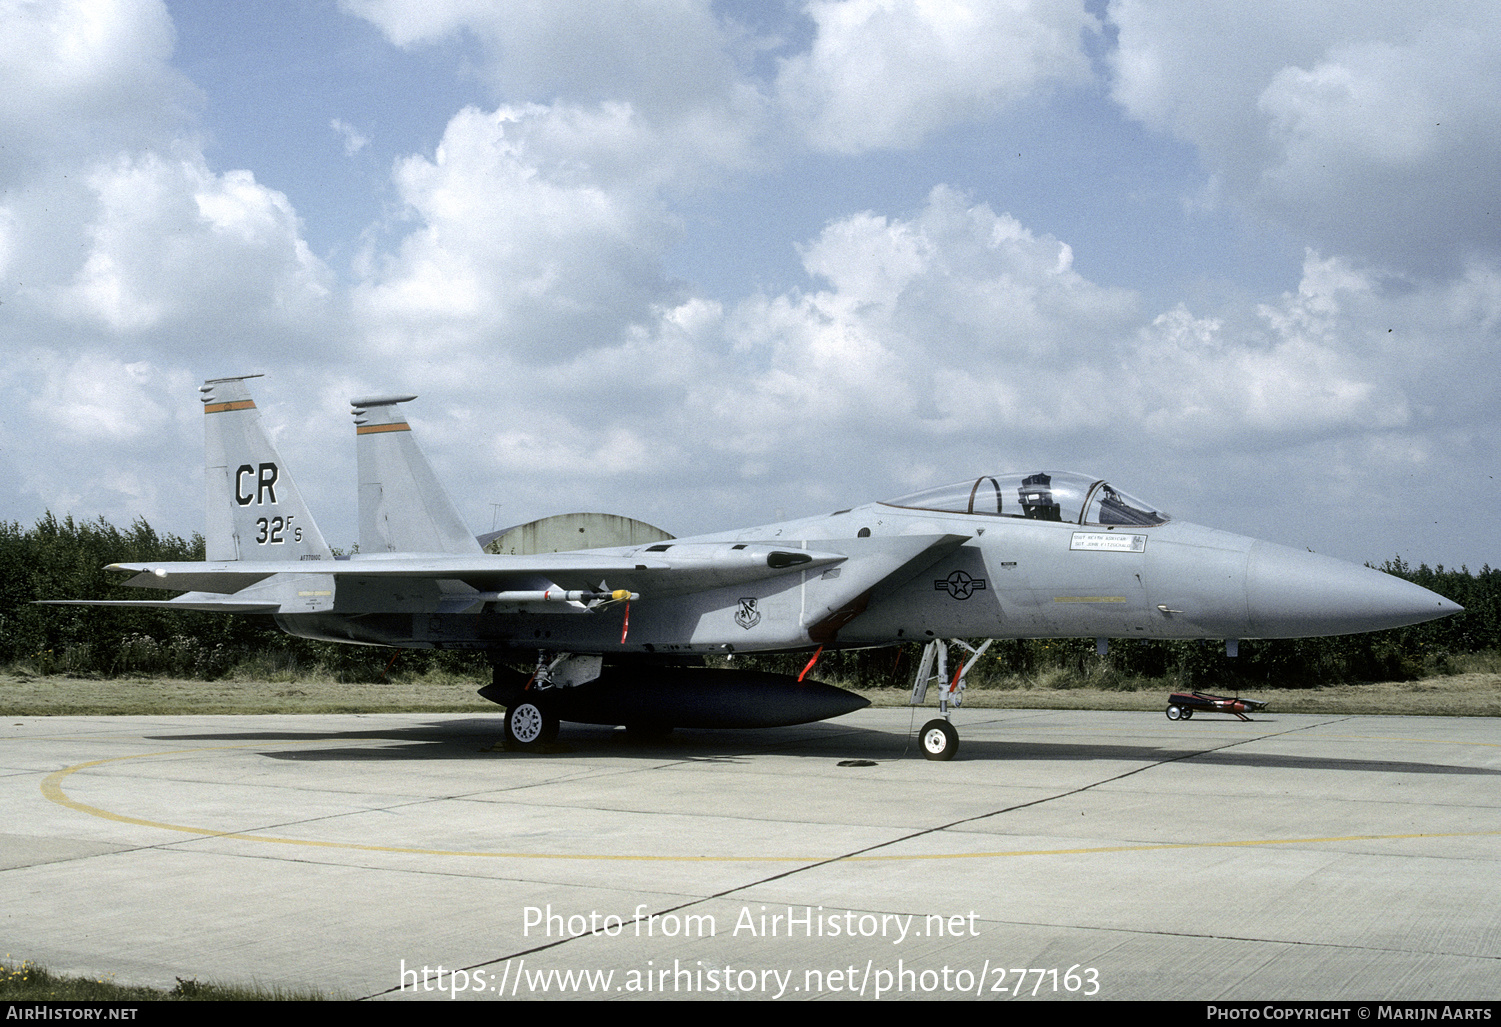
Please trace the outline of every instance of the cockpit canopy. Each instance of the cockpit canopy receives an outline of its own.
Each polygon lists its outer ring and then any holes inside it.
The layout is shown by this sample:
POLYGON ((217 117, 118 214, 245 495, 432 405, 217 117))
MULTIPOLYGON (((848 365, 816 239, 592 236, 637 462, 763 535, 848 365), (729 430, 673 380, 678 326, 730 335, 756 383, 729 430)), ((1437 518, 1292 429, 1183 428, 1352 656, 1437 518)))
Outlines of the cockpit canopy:
POLYGON ((922 491, 885 502, 889 506, 963 514, 978 514, 1087 525, 1159 525, 1169 520, 1168 515, 1092 476, 1069 472, 1038 472, 991 475, 922 491))

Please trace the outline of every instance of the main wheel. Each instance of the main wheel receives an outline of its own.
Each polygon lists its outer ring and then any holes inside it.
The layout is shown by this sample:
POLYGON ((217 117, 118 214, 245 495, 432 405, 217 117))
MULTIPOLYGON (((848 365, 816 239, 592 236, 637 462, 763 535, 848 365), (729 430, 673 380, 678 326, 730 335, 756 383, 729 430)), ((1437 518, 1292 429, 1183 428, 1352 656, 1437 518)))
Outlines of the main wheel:
POLYGON ((1175 705, 1169 705, 1166 710, 1166 715, 1169 720, 1176 721, 1180 719, 1183 715, 1183 710, 1179 707, 1175 705))
POLYGON ((957 732, 946 719, 935 719, 925 724, 920 733, 921 746, 927 759, 937 761, 948 761, 954 757, 959 741, 957 732))
POLYGON ((1193 709, 1186 707, 1182 711, 1182 719, 1186 720, 1191 719, 1193 715, 1193 709))
POLYGON ((556 739, 559 725, 558 718, 550 713, 544 706, 530 699, 516 703, 507 709, 504 722, 505 743, 507 749, 521 751, 538 749, 556 739))

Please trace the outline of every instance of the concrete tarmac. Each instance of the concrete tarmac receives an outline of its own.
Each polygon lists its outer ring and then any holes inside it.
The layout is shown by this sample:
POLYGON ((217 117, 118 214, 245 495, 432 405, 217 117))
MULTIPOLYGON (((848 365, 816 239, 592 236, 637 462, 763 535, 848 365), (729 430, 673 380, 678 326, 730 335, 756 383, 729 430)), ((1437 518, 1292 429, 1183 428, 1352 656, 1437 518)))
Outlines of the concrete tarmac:
POLYGON ((639 743, 608 729, 567 725, 551 752, 499 752, 500 716, 416 715, 5 718, 0 730, 0 943, 13 961, 171 988, 175 978, 314 987, 349 998, 743 998, 1200 999, 1495 1000, 1501 992, 1501 726, 1495 719, 1261 715, 1252 723, 1205 715, 1177 724, 1156 713, 959 710, 960 752, 950 764, 922 760, 912 734, 933 711, 878 709, 804 727, 752 732, 679 731, 662 743, 639 743))

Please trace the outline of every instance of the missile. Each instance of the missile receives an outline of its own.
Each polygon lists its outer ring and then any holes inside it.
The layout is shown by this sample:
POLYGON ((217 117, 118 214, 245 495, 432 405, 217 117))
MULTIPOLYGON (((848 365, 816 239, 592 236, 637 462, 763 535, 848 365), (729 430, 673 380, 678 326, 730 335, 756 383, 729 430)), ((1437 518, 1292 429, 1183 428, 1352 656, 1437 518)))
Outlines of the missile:
POLYGON ((639 599, 641 594, 622 589, 606 591, 566 590, 554 588, 546 590, 514 590, 480 593, 477 601, 507 603, 572 602, 588 603, 629 601, 639 599))

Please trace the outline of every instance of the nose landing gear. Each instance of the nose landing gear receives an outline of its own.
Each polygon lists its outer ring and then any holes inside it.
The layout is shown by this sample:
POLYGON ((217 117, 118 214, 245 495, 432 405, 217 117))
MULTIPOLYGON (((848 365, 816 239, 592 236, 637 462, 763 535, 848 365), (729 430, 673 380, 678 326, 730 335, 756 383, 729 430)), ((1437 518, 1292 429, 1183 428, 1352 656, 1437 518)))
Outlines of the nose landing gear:
POLYGON ((994 640, 987 640, 977 648, 960 639, 946 640, 935 639, 926 646, 914 686, 910 704, 916 706, 923 704, 929 684, 936 681, 939 688, 939 711, 942 717, 926 722, 919 734, 920 747, 926 759, 937 761, 953 760, 959 741, 958 732, 949 721, 949 703, 957 707, 961 704, 967 675, 994 640), (950 679, 948 672, 948 647, 955 644, 970 655, 958 668, 950 679))

